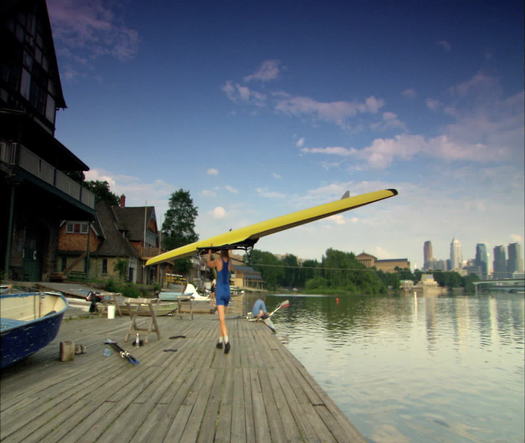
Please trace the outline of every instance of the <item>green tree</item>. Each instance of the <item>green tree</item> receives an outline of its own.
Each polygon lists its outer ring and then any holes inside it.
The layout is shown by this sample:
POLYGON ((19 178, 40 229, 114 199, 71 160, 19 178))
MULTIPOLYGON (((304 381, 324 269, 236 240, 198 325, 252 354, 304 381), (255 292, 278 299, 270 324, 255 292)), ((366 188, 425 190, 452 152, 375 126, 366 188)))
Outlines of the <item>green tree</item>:
POLYGON ((475 288, 473 283, 478 281, 480 280, 478 276, 474 274, 470 274, 463 277, 462 276, 463 282, 462 286, 463 286, 466 292, 470 293, 475 292, 475 288))
MULTIPOLYGON (((195 231, 195 222, 198 215, 198 209, 195 207, 189 191, 181 189, 171 194, 169 202, 169 208, 166 212, 161 231, 163 247, 168 250, 175 249, 198 240, 198 235, 195 231)), ((183 274, 187 274, 191 267, 191 263, 189 259, 176 260, 174 264, 175 272, 183 274)))
POLYGON ((319 277, 314 277, 310 279, 306 282, 306 289, 311 290, 320 289, 324 289, 328 287, 328 282, 325 278, 318 276, 319 277))
POLYGON ((440 286, 449 288, 449 289, 453 288, 464 287, 464 282, 462 278, 459 273, 452 271, 451 272, 435 271, 433 274, 434 279, 440 286))
POLYGON ((107 203, 112 206, 117 206, 119 203, 119 197, 115 194, 110 191, 109 183, 106 181, 101 181, 98 180, 94 181, 87 181, 83 182, 83 186, 93 193, 95 197, 96 202, 103 201, 107 203))
POLYGON ((283 287, 293 288, 298 286, 301 279, 299 265, 298 260, 296 256, 291 254, 287 254, 281 259, 281 263, 283 266, 283 272, 279 284, 283 287))
POLYGON ((124 280, 126 279, 129 265, 128 260, 123 259, 119 259, 115 264, 114 267, 114 271, 118 273, 119 277, 119 279, 123 281, 124 280))
POLYGON ((272 253, 255 249, 252 249, 245 257, 245 263, 260 272, 265 284, 265 287, 270 290, 276 290, 282 280, 284 272, 279 259, 272 254, 272 253))
POLYGON ((302 263, 301 276, 301 280, 299 284, 298 282, 298 287, 302 288, 306 287, 306 283, 307 281, 316 277, 320 277, 321 270, 317 269, 320 265, 318 261, 309 259, 311 260, 306 260, 302 263))
POLYGON ((396 272, 392 273, 391 272, 387 273, 382 271, 383 270, 378 270, 377 272, 378 276, 383 282, 384 285, 388 288, 395 290, 399 289, 400 285, 400 280, 399 273, 396 272))

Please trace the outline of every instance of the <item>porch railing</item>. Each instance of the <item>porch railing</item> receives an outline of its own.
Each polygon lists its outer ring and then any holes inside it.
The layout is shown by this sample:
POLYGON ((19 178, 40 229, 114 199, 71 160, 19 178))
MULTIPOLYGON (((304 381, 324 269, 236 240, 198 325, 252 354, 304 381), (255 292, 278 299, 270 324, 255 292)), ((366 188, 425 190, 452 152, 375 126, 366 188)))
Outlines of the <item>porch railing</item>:
POLYGON ((47 183, 53 186, 89 207, 94 209, 95 205, 95 199, 94 194, 69 177, 63 172, 53 166, 21 144, 0 142, 0 161, 9 164, 18 166, 47 183))
POLYGON ((165 251, 160 250, 162 249, 161 248, 155 247, 140 247, 140 253, 141 257, 150 258, 156 256, 160 254, 165 251))

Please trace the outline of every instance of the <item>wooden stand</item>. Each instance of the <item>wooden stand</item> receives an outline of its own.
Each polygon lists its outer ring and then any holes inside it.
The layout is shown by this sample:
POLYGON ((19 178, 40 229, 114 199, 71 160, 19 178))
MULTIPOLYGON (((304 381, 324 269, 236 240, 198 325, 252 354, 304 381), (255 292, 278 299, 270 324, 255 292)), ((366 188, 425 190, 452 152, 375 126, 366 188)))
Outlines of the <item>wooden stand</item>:
POLYGON ((189 308, 192 321, 193 319, 193 302, 192 304, 193 299, 190 297, 178 296, 180 297, 177 297, 178 310, 179 318, 182 318, 182 309, 183 303, 189 303, 189 308))
POLYGON ((144 339, 144 343, 148 343, 148 337, 150 333, 155 332, 160 341, 160 334, 153 305, 157 303, 159 299, 136 298, 138 299, 127 299, 125 303, 128 307, 130 318, 130 326, 124 340, 126 343, 131 335, 135 337, 137 332, 146 332, 144 339), (142 328, 137 325, 137 317, 142 314, 149 314, 150 320, 148 328, 142 328))

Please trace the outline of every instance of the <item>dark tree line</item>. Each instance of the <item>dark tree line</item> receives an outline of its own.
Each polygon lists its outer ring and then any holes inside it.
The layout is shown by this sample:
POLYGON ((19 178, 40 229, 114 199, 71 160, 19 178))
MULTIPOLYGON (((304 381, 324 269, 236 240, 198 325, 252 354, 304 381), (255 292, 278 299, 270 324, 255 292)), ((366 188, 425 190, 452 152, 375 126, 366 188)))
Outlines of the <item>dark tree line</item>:
MULTIPOLYGON (((354 254, 337 250, 331 248, 326 251, 321 260, 306 260, 301 263, 296 256, 289 254, 280 258, 269 252, 255 249, 245 256, 245 263, 260 272, 267 289, 271 290, 296 288, 308 292, 331 293, 340 292, 356 294, 383 294, 389 291, 399 289, 401 280, 413 280, 416 284, 421 278, 422 271, 417 270, 413 272, 407 269, 397 269, 396 272, 388 273, 372 268, 367 268, 357 260, 354 254)), ((463 277, 456 272, 445 272, 435 271, 433 276, 440 286, 449 288, 462 287, 469 291, 473 289, 472 282, 478 280, 477 276, 471 275, 463 277)))

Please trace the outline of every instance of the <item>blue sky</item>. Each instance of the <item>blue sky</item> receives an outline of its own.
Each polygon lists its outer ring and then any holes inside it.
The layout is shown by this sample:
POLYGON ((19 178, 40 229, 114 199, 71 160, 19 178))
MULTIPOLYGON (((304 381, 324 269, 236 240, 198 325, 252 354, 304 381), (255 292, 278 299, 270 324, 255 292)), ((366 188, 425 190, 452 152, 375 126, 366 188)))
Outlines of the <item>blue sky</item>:
POLYGON ((464 258, 473 258, 476 243, 484 242, 492 246, 524 240, 524 176, 523 3, 519 1, 281 1, 277 2, 231 1, 112 1, 48 0, 67 109, 58 113, 56 137, 91 167, 87 178, 108 180, 114 193, 125 193, 128 206, 155 205, 160 225, 171 193, 180 188, 189 190, 199 211, 196 230, 202 238, 338 198, 348 189, 353 195, 390 187, 400 190, 395 198, 261 239, 257 247, 276 253, 292 253, 302 258, 320 258, 327 248, 371 253, 379 258, 407 258, 415 265, 422 266, 423 241, 432 240, 435 258, 449 258, 449 245, 454 236, 462 242, 464 258))

